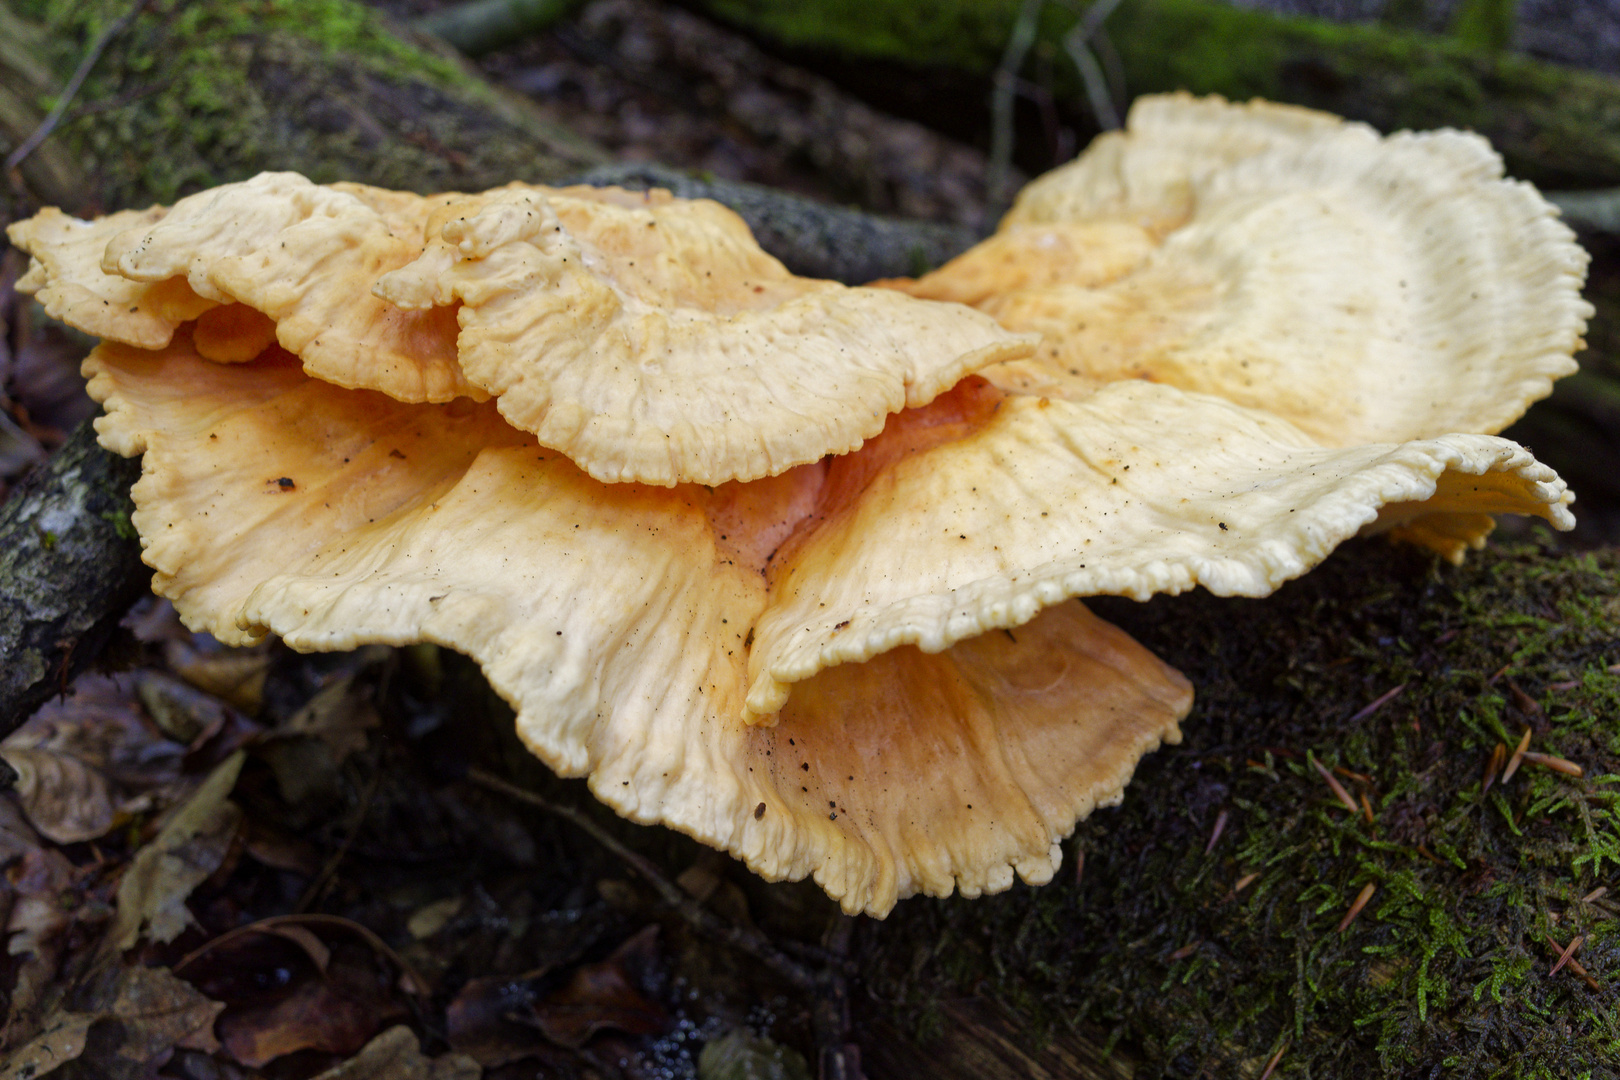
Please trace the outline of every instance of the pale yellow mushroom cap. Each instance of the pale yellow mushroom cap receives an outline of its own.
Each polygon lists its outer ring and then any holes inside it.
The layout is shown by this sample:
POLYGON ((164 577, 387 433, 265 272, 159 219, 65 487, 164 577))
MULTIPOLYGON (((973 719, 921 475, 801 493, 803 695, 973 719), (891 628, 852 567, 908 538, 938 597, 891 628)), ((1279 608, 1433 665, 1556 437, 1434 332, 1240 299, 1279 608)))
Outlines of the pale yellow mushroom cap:
POLYGON ((167 211, 161 206, 139 211, 126 210, 89 221, 75 219, 54 208, 45 208, 33 217, 7 226, 8 240, 31 257, 30 268, 17 282, 18 291, 35 295, 50 317, 95 336, 151 350, 167 346, 176 327, 215 306, 219 301, 198 296, 181 277, 154 282, 139 282, 101 270, 101 257, 109 240, 127 230, 148 227, 161 219, 167 211))
POLYGON ((1502 430, 1576 366, 1571 358, 1592 309, 1579 296, 1587 258, 1549 204, 1528 185, 1502 179, 1502 163, 1482 138, 1453 131, 1380 136, 1367 126, 1290 107, 1174 96, 1142 99, 1132 110, 1128 131, 1103 136, 1076 161, 1031 183, 992 240, 905 288, 911 295, 966 300, 1010 327, 1044 335, 1035 359, 986 373, 1008 389, 1064 393, 1066 382, 1086 393, 1099 381, 1144 377, 1286 417, 1321 445, 1343 446, 1502 430))
POLYGON ((381 279, 376 292, 404 309, 423 310, 460 301, 460 360, 469 380, 497 397, 502 416, 567 455, 599 481, 715 484, 779 474, 791 467, 854 449, 901 409, 925 404, 964 376, 993 363, 1029 355, 1034 342, 967 308, 915 304, 886 291, 795 277, 759 247, 738 215, 714 202, 608 189, 553 190, 516 185, 446 205, 429 224, 429 244, 418 261, 381 279))
POLYGON ((859 452, 750 483, 666 488, 598 482, 499 418, 493 402, 415 406, 310 379, 279 349, 235 367, 202 361, 183 333, 159 354, 103 344, 86 363, 106 445, 145 456, 134 515, 156 583, 189 624, 240 644, 273 632, 300 650, 430 641, 469 653, 516 710, 523 740, 559 773, 589 776, 594 792, 626 817, 669 825, 737 855, 767 878, 812 876, 849 910, 881 914, 911 892, 975 894, 1051 877, 1060 840, 1093 807, 1116 801, 1140 754, 1177 735, 1191 692, 1178 674, 1067 598, 1103 592, 1140 596, 1194 586, 1255 596, 1310 568, 1343 539, 1438 494, 1449 516, 1504 510, 1567 516, 1563 485, 1513 444, 1481 435, 1351 450, 1317 448, 1286 422, 1171 388, 1122 383, 1083 403, 1006 396, 979 378, 895 419, 859 452))
POLYGON ((227 368, 198 358, 183 334, 157 355, 109 343, 87 360, 91 391, 108 410, 97 426, 109 448, 145 455, 134 517, 159 589, 189 624, 240 644, 274 631, 296 649, 344 649, 367 643, 434 642, 469 653, 518 713, 519 734, 557 772, 587 777, 602 800, 635 821, 664 823, 734 853, 767 878, 814 877, 850 911, 883 915, 905 894, 999 891, 1018 874, 1035 883, 1051 878, 1059 841, 1093 807, 1117 801, 1139 755, 1177 734, 1192 694, 1181 676, 1077 604, 1062 605, 1011 636, 991 635, 934 656, 905 648, 810 679, 769 726, 747 723, 743 701, 753 628, 771 598, 765 574, 772 544, 815 521, 828 470, 818 462, 767 481, 718 488, 603 485, 501 420, 490 403, 407 406, 376 393, 344 390, 304 376, 293 357, 273 349, 251 363, 227 368))
MULTIPOLYGON (((92 290, 134 279, 212 304, 187 328, 151 307, 157 351, 104 343, 85 364, 105 446, 145 457, 134 517, 155 582, 189 624, 239 644, 273 633, 302 650, 432 641, 470 654, 517 713, 519 735, 537 755, 632 820, 664 823, 736 855, 767 878, 813 877, 849 911, 882 915, 909 893, 973 895, 1052 877, 1062 837, 1092 808, 1117 801, 1141 753, 1176 739, 1192 693, 1183 678, 1073 599, 1187 590, 1256 597, 1311 569, 1349 536, 1395 530, 1457 558, 1504 512, 1535 514, 1567 529, 1571 496, 1556 475, 1511 441, 1423 426, 1460 410, 1484 426, 1486 391, 1429 406, 1408 394, 1430 362, 1529 387, 1552 376, 1579 332, 1578 263, 1526 189, 1502 183, 1466 137, 1386 139, 1305 111, 1169 101, 1133 112, 1133 133, 1104 143, 1117 181, 1093 219, 1018 223, 925 285, 1004 317, 1057 294, 1132 296, 1093 308, 1157 367, 1135 380, 1105 348, 1077 348, 1043 324, 1040 353, 965 307, 791 278, 719 207, 640 193, 512 187, 478 196, 418 196, 265 177, 252 204, 187 203, 101 241, 107 262, 58 274, 92 290), (1338 363, 1360 324, 1376 361, 1472 282, 1514 312, 1541 298, 1561 313, 1495 345, 1458 333, 1405 353, 1415 366, 1383 373, 1397 408, 1380 437, 1353 408, 1339 431, 1306 406, 1313 377, 1349 395, 1360 383, 1338 363), (1302 258, 1265 247, 1274 227, 1350 259, 1346 221, 1372 251, 1395 251, 1378 214, 1404 214, 1363 190, 1369 175, 1412 185, 1437 236, 1428 261, 1461 255, 1455 282, 1435 270, 1411 296, 1374 274, 1358 317, 1302 258), (430 383, 423 368, 385 394, 317 373, 312 354, 367 372, 375 355, 421 357, 400 324, 337 304, 355 294, 402 316, 460 320, 454 378, 494 399, 407 403, 393 390, 430 383), (1272 295, 1282 267, 1300 278, 1298 306, 1341 304, 1269 352, 1255 344, 1296 300, 1272 295), (1141 116, 1159 116, 1173 130, 1213 116, 1243 150, 1197 134, 1170 150, 1137 143, 1141 116), (1275 401, 1242 398, 1243 360, 1274 365, 1275 401), (1482 186, 1504 219, 1450 233, 1482 186), (1303 182, 1263 179, 1282 157, 1308 164, 1303 182), (1496 257, 1520 275, 1498 289, 1482 268, 1496 257), (265 276, 285 257, 291 285, 265 276), (1147 161, 1183 164, 1138 178, 1147 161)), ((50 248, 56 266, 81 265, 94 243, 75 238, 50 248)), ((447 324, 423 320, 417 328, 443 350, 447 324)), ((43 287, 55 272, 33 240, 43 287)))

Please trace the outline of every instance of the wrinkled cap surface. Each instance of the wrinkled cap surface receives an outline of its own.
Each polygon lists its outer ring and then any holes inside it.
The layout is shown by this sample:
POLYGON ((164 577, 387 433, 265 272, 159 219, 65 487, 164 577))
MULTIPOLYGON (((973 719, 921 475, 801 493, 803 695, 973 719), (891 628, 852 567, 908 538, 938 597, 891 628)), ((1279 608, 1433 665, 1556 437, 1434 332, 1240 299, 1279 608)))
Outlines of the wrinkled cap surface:
POLYGON ((890 292, 795 277, 757 245, 740 217, 717 203, 615 189, 545 189, 517 185, 442 205, 428 224, 428 247, 414 264, 384 276, 377 294, 408 310, 460 303, 460 362, 470 381, 497 397, 504 418, 564 453, 599 481, 713 484, 776 475, 796 465, 853 449, 880 430, 889 414, 926 403, 965 376, 989 364, 1028 355, 1033 339, 1010 334, 984 315, 964 308, 916 304, 890 292))
POLYGON ((1097 381, 1146 378, 1284 416, 1322 445, 1343 446, 1502 430, 1570 371, 1590 307, 1579 296, 1587 258, 1549 204, 1528 185, 1502 179, 1501 161, 1482 138, 1452 131, 1380 137, 1369 127, 1294 108, 1172 96, 1143 99, 1132 109, 1129 131, 1102 136, 1080 159, 1030 184, 993 239, 904 289, 915 295, 971 302, 1013 329, 1039 331, 1044 339, 1035 359, 988 374, 1008 388, 1049 393, 1087 392, 1097 381))
POLYGON ((161 206, 142 210, 126 210, 89 221, 78 220, 54 208, 45 208, 33 217, 7 227, 7 236, 14 245, 31 256, 30 268, 17 282, 18 291, 35 295, 49 316, 94 336, 147 349, 158 349, 168 344, 176 327, 215 306, 218 301, 197 296, 182 278, 143 283, 101 270, 101 256, 110 239, 128 230, 148 227, 161 219, 167 210, 161 206))
MULTIPOLYGON (((264 173, 250 180, 216 187, 181 200, 158 219, 133 223, 115 231, 96 224, 102 246, 95 271, 99 280, 125 281, 134 289, 175 281, 208 302, 239 305, 261 315, 281 346, 298 356, 309 374, 341 386, 379 390, 402 401, 447 401, 459 396, 485 396, 463 378, 456 358, 454 313, 445 310, 403 311, 371 295, 371 288, 383 274, 406 264, 422 250, 422 231, 431 207, 429 198, 353 185, 319 186, 294 173, 264 173)), ((244 360, 236 354, 213 355, 201 334, 195 344, 210 360, 244 360)), ((110 334, 113 339, 154 348, 148 341, 110 334)))
POLYGON ((202 361, 183 334, 159 354, 103 344, 86 364, 106 446, 145 457, 134 515, 157 586, 191 625, 238 644, 274 632, 301 650, 431 641, 469 653, 515 709, 524 741, 559 773, 588 776, 599 797, 633 820, 665 823, 737 855, 767 878, 813 876, 849 910, 880 914, 910 892, 971 894, 1051 877, 1058 840, 1091 808, 1116 800, 1140 753, 1175 737, 1191 696, 1184 679, 1068 598, 1103 592, 1139 596, 1203 585, 1253 595, 1310 568, 1347 535, 1400 523, 1408 507, 1439 496, 1452 517, 1505 509, 1567 516, 1563 485, 1510 442, 1478 436, 1351 450, 1318 448, 1284 421, 1167 387, 1121 383, 1087 404, 1007 395, 978 378, 897 417, 859 452, 744 485, 604 485, 502 420, 493 402, 414 406, 310 379, 278 348, 234 368, 202 361))
POLYGON ((241 644, 273 631, 298 649, 343 649, 369 642, 433 641, 471 654, 514 708, 525 743, 561 774, 588 776, 598 797, 637 822, 663 822, 735 854, 767 878, 813 876, 849 910, 882 914, 908 893, 987 892, 1052 876, 1059 839, 1092 807, 1116 801, 1140 754, 1177 735, 1191 696, 1186 681, 1120 632, 1071 602, 1011 636, 990 636, 932 656, 906 648, 811 679, 769 726, 746 723, 743 702, 752 627, 771 597, 762 572, 772 538, 804 520, 826 474, 819 464, 755 485, 657 487, 601 484, 502 421, 489 403, 413 406, 309 379, 279 350, 236 368, 203 362, 181 336, 159 355, 105 344, 86 362, 93 392, 108 408, 98 427, 110 448, 145 455, 134 515, 156 583, 189 624, 241 644))

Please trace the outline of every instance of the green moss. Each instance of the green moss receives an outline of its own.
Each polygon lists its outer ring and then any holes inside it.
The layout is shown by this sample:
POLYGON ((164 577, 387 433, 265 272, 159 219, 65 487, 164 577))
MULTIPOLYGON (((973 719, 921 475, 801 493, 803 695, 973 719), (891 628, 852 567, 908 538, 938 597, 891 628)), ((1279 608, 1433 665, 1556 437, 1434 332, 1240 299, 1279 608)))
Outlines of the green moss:
MULTIPOLYGON (((268 169, 294 169, 318 181, 353 180, 413 190, 484 187, 518 178, 545 181, 597 164, 601 156, 576 138, 550 128, 464 70, 458 61, 397 36, 377 13, 354 0, 155 0, 111 45, 78 95, 58 135, 88 167, 95 189, 85 212, 160 201, 268 169)), ((21 13, 49 27, 53 66, 64 78, 101 29, 128 9, 122 1, 27 0, 21 13)))
POLYGON ((1359 543, 1265 601, 1223 600, 1203 595, 1093 605, 1190 675, 1200 693, 1182 743, 1145 759, 1119 810, 1098 812, 1076 832, 1060 882, 981 901, 908 901, 872 940, 881 957, 870 985, 913 1024, 927 1025, 926 1000, 975 987, 1003 999, 1038 1030, 1080 1026, 1146 1060, 1148 1076, 1252 1076, 1286 1043, 1280 1076, 1445 1075, 1449 1077, 1606 1075, 1620 1048, 1620 924, 1611 898, 1581 899, 1600 886, 1620 887, 1620 636, 1620 559, 1614 554, 1556 557, 1534 544, 1487 551, 1459 570, 1384 543, 1359 543), (1482 774, 1496 745, 1514 745, 1529 726, 1534 749, 1583 764, 1582 779, 1531 764, 1485 793, 1482 774), (1343 783, 1368 798, 1374 823, 1344 810, 1311 761, 1372 778, 1343 783), (1567 970, 1548 976, 1556 941, 1586 936, 1577 958, 1600 982, 1596 991, 1567 970), (1336 928, 1366 884, 1377 886, 1369 904, 1342 934, 1336 928), (1402 692, 1366 717, 1363 708, 1396 686, 1402 692), (1086 852, 1080 885, 1070 869, 1077 849, 1086 852), (1227 822, 1212 851, 1205 853, 1220 814, 1227 822))
MULTIPOLYGON (((1382 130, 1468 127, 1490 136, 1516 175, 1555 187, 1598 187, 1620 183, 1620 90, 1608 77, 1544 64, 1451 38, 1377 25, 1348 25, 1276 15, 1208 0, 1125 0, 1104 25, 1122 60, 1126 84, 1133 95, 1182 89, 1242 100, 1257 96, 1321 108, 1371 123, 1382 130)), ((791 47, 912 65, 953 68, 983 78, 998 66, 1021 5, 1018 0, 922 0, 916 3, 865 3, 860 0, 698 0, 708 12, 791 47)), ((1037 41, 1053 56, 1061 56, 1061 39, 1080 16, 1064 4, 1044 4, 1037 41)), ((1073 66, 1057 62, 1050 70, 1051 90, 1079 114, 1083 91, 1073 66)))

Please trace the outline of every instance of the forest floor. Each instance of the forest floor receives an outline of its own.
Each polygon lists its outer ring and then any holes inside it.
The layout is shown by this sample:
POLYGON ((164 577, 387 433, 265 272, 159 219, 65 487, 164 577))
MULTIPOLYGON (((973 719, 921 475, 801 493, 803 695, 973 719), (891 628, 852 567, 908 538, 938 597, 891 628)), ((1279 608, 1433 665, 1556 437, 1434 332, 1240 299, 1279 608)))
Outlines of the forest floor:
MULTIPOLYGON (((13 936, 0 976, 10 995, 0 1080, 30 1076, 301 1080, 305 1078, 786 1078, 860 1074, 858 1043, 873 1077, 904 1076, 914 1030, 969 1030, 1032 1076, 1130 1075, 1132 1048, 1066 1072, 1054 1060, 1087 1057, 1091 1044, 1059 1035, 1038 1052, 967 984, 991 981, 1003 945, 1073 928, 1084 862, 1058 885, 1038 924, 1002 927, 984 946, 985 968, 930 975, 944 990, 927 1010, 907 1012, 895 959, 952 917, 946 904, 917 911, 885 946, 808 884, 766 886, 725 858, 669 832, 626 825, 601 808, 579 782, 556 780, 514 744, 508 712, 466 660, 430 646, 301 657, 274 643, 235 651, 180 626, 167 602, 146 600, 126 619, 101 673, 84 677, 0 747, 19 779, 0 803, 0 861, 10 864, 0 912, 13 936), (696 900, 709 921, 666 901, 671 888, 696 900), (535 801, 577 810, 594 834, 535 801), (857 965, 883 954, 887 983, 857 965), (716 926, 753 944, 717 945, 716 926), (116 962, 127 944, 141 966, 116 962)), ((886 213, 991 227, 984 151, 875 108, 818 74, 782 62, 736 34, 658 0, 596 0, 560 27, 482 59, 482 71, 626 160, 660 162, 886 213)), ((92 411, 74 372, 87 340, 46 321, 13 287, 23 264, 11 252, 0 265, 7 410, 0 410, 0 483, 11 483, 92 411)), ((1205 777, 1174 841, 1193 855, 1215 849, 1225 818, 1225 784, 1205 777)), ((1259 747, 1239 783, 1315 784, 1294 750, 1259 747)), ((1366 650, 1387 650, 1396 601, 1374 591, 1366 602, 1366 650)), ((1177 753, 1183 768, 1217 760, 1228 732, 1210 731, 1177 753)), ((1363 566, 1381 574, 1389 558, 1360 549, 1335 568, 1348 597, 1363 566)), ((1083 136, 1053 119, 1040 160, 1071 156, 1083 136)), ((1399 559, 1390 592, 1428 590, 1427 563, 1399 559)), ((1529 722, 1543 708, 1508 678, 1502 709, 1529 722)), ((1604 247, 1593 280, 1620 298, 1620 255, 1604 247)), ((1547 667, 1531 694, 1569 695, 1577 675, 1547 667)), ((1423 835, 1426 810, 1411 793, 1391 829, 1423 835)), ((1496 737, 1477 747, 1461 736, 1457 771, 1477 775, 1496 737)), ((1612 542, 1620 515, 1599 503, 1586 543, 1612 542)), ((1165 971, 1197 954, 1202 938, 1163 948, 1165 971)), ((436 7, 432 0, 379 4, 404 20, 436 7)), ((1439 741, 1412 750, 1433 773, 1446 753, 1439 741)), ((1490 645, 1505 657, 1524 632, 1515 627, 1490 645)), ((1581 911, 1612 917, 1598 888, 1581 911)), ((1607 321, 1592 336, 1605 348, 1618 337, 1607 321)), ((1440 651, 1458 634, 1425 627, 1440 651)), ((1220 1073, 1257 1075, 1266 1057, 1220 1073)))

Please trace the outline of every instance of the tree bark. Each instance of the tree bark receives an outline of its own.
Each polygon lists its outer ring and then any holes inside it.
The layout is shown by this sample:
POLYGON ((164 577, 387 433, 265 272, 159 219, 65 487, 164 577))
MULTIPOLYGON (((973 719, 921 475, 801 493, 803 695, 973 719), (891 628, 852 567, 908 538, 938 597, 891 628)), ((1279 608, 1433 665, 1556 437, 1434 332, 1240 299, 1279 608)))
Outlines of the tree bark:
POLYGON ((54 694, 62 692, 88 661, 94 658, 125 609, 148 588, 151 573, 141 564, 139 544, 129 516, 133 509, 128 490, 140 474, 139 463, 102 451, 88 421, 43 465, 32 472, 0 508, 0 658, 0 737, 11 731, 54 694))

